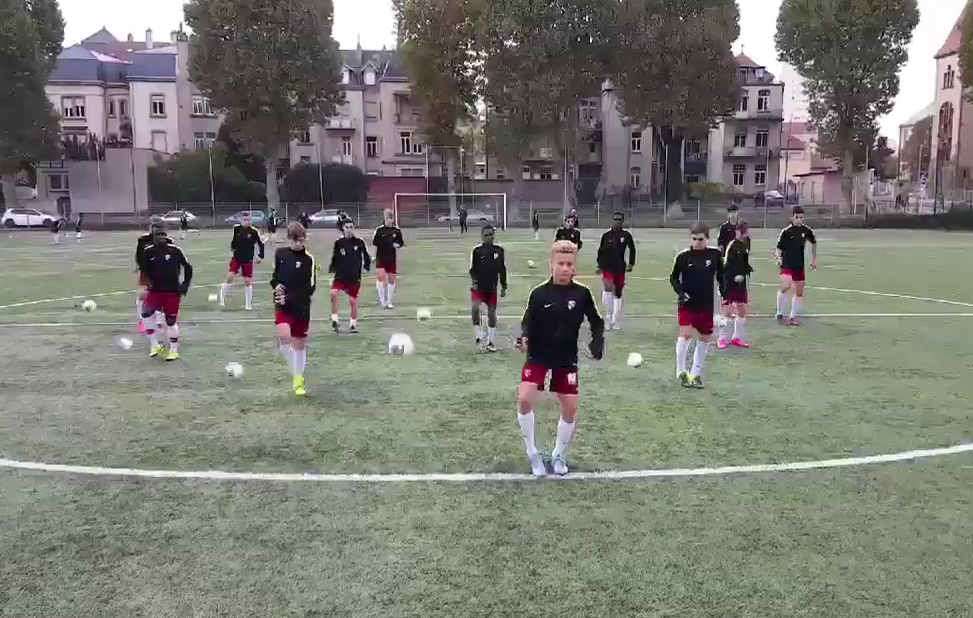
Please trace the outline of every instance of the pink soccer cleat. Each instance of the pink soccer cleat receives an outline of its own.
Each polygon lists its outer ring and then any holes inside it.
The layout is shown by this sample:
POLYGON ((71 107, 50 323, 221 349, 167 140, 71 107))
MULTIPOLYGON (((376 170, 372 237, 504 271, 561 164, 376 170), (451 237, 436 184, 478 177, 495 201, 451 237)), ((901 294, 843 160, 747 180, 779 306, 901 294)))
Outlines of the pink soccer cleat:
POLYGON ((718 349, 725 349, 728 347, 726 338, 724 337, 720 337, 717 342, 717 345, 718 349))
POLYGON ((738 338, 732 338, 730 341, 730 345, 742 348, 747 348, 751 347, 749 343, 742 339, 738 338))
POLYGON ((143 320, 139 320, 138 322, 138 326, 139 334, 145 334, 145 326, 143 320))
POLYGON ((788 326, 797 327, 801 326, 801 322, 796 318, 793 318, 793 317, 788 319, 786 323, 788 326))

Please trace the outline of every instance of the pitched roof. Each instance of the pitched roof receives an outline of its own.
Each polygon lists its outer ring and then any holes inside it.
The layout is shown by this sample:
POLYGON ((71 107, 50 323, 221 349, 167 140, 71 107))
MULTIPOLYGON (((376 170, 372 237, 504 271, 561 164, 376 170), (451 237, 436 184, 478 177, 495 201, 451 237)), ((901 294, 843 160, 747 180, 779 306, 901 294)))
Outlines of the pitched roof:
POLYGON ((103 52, 104 44, 94 44, 95 49, 82 45, 76 45, 65 49, 59 55, 54 69, 49 78, 51 82, 94 82, 123 83, 129 81, 174 81, 176 76, 176 58, 174 53, 154 53, 155 50, 128 54, 129 59, 125 60, 103 52))
POLYGON ((914 125, 927 118, 935 116, 937 109, 937 102, 935 101, 926 106, 906 120, 901 126, 906 127, 914 125))
POLYGON ((359 47, 351 50, 340 50, 343 65, 349 70, 352 84, 359 85, 364 84, 363 73, 366 66, 370 64, 375 67, 379 79, 403 79, 407 77, 398 50, 365 50, 359 47))
POLYGON ((784 135, 793 135, 812 134, 816 132, 810 128, 809 123, 801 121, 793 121, 791 122, 784 122, 782 126, 782 131, 784 135))
POLYGON ((742 52, 735 57, 736 64, 740 67, 746 67, 750 68, 755 67, 762 67, 763 65, 758 64, 742 52))
POLYGON ((940 59, 951 55, 957 53, 960 47, 962 39, 962 25, 970 3, 967 3, 961 12, 943 45, 935 55, 934 59, 940 59))
POLYGON ((86 45, 92 43, 110 43, 119 42, 104 26, 99 30, 82 41, 82 45, 86 45))

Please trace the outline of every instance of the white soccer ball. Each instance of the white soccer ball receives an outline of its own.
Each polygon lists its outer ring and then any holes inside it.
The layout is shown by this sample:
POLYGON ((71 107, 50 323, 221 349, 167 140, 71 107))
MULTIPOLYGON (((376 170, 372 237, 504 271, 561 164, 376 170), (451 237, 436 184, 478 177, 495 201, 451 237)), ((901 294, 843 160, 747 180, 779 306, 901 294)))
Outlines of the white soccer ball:
POLYGON ((430 319, 432 315, 430 309, 422 307, 417 309, 417 319, 420 321, 424 321, 430 319))
POLYGON ((218 299, 218 295, 214 293, 208 295, 208 300, 211 302, 216 302, 218 299))
POLYGON ((643 357, 639 353, 633 352, 628 355, 627 362, 627 366, 635 368, 640 366, 643 362, 643 357))
POLYGON ((390 354, 397 355, 408 355, 414 353, 414 344, 412 340, 407 334, 401 333, 395 333, 389 338, 388 349, 390 354))
POLYGON ((84 311, 89 313, 95 311, 97 308, 97 304, 92 300, 86 300, 82 303, 82 307, 84 311))
POLYGON ((530 269, 535 269, 536 267, 536 263, 532 260, 528 260, 527 263, 527 268, 530 269))
POLYGON ((243 369, 240 364, 235 362, 231 362, 226 365, 225 370, 228 377, 235 378, 240 378, 243 373, 243 369))
POLYGON ((128 338, 123 337, 118 340, 119 346, 124 350, 130 350, 133 346, 133 341, 128 338))

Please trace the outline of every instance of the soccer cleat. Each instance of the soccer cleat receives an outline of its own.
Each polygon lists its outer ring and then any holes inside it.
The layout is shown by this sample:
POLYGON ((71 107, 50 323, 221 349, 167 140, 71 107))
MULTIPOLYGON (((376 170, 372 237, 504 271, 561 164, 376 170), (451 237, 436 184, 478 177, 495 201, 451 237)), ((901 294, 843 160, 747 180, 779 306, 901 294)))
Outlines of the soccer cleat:
POLYGON ((786 322, 785 318, 782 314, 778 314, 776 317, 778 324, 782 325, 786 324, 786 322))
POLYGON ((728 345, 725 337, 719 337, 718 340, 717 345, 718 349, 726 349, 728 345))
POLYGON ((678 373, 677 378, 682 386, 688 388, 690 387, 690 378, 688 373, 684 371, 678 373))
POLYGON ((493 342, 488 342, 484 348, 487 353, 494 353, 498 351, 497 347, 495 346, 493 342))
POLYGON ((394 306, 391 302, 387 302, 385 306, 386 309, 393 309, 394 307, 394 306))
POLYGON ((475 341, 475 347, 477 352, 482 352, 483 350, 483 343, 482 338, 476 338, 475 341))
POLYGON ((332 328, 335 333, 339 333, 339 323, 336 321, 332 320, 331 325, 332 328))
POLYGON ((253 310, 252 305, 246 305, 245 307, 245 311, 251 311, 253 310))
POLYGON ((300 396, 306 396, 307 392, 305 386, 305 381, 303 376, 298 375, 293 377, 293 390, 295 395, 300 396))
POLYGON ((788 326, 797 327, 801 326, 801 322, 795 317, 792 317, 788 319, 786 323, 788 326))
POLYGON ((164 346, 160 345, 154 345, 150 347, 149 358, 153 358, 157 357, 160 353, 164 351, 164 346))
POLYGON ((140 319, 138 322, 138 328, 139 334, 144 334, 145 332, 145 328, 144 321, 140 319))
POLYGON ((532 474, 537 478, 546 476, 547 472, 542 456, 540 452, 536 452, 533 456, 529 456, 529 460, 531 467, 532 474))
POLYGON ((552 469, 555 475, 562 476, 568 473, 568 467, 564 458, 563 454, 554 454, 552 457, 552 469))
POLYGON ((704 387, 701 376, 695 375, 690 377, 689 387, 693 388, 698 389, 703 389, 704 387))
POLYGON ((167 355, 165 361, 169 362, 181 359, 180 358, 179 352, 170 350, 167 355))
POLYGON ((730 345, 743 348, 748 348, 752 346, 744 340, 740 338, 734 338, 730 339, 730 345))
POLYGON ((352 324, 354 325, 350 325, 349 329, 349 333, 353 333, 351 334, 358 333, 357 325, 352 324))

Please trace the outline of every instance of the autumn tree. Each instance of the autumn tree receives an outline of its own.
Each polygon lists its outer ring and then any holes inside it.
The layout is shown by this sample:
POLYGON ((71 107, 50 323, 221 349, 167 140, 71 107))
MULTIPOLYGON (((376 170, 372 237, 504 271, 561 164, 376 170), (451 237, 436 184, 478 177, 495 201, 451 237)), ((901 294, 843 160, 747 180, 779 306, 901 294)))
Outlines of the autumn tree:
POLYGON ((337 105, 344 100, 340 84, 340 58, 337 44, 332 37, 333 0, 189 0, 184 8, 187 23, 193 32, 190 41, 190 78, 215 106, 225 110, 233 135, 249 152, 262 156, 265 162, 267 200, 272 208, 280 204, 277 170, 281 156, 286 154, 292 135, 333 114, 337 105))
POLYGON ((61 49, 64 33, 64 23, 56 0, 0 0, 0 120, 0 173, 6 205, 16 205, 17 201, 14 176, 25 162, 32 162, 55 153, 60 119, 43 90, 61 49))
POLYGON ((818 131, 820 144, 839 153, 845 178, 844 191, 846 203, 850 205, 852 197, 852 176, 856 170, 855 151, 863 146, 870 147, 875 136, 877 119, 890 112, 899 89, 898 73, 908 57, 907 48, 919 19, 917 0, 783 0, 778 15, 775 40, 780 60, 793 66, 802 77, 809 102, 809 113, 818 131))
POLYGON ((740 87, 730 45, 739 37, 739 10, 736 0, 621 0, 618 7, 618 48, 626 51, 615 55, 610 77, 619 94, 622 115, 628 123, 642 127, 652 126, 655 138, 659 141, 666 164, 666 200, 678 200, 682 194, 682 174, 681 144, 686 137, 704 136, 720 118, 734 112, 740 87))

